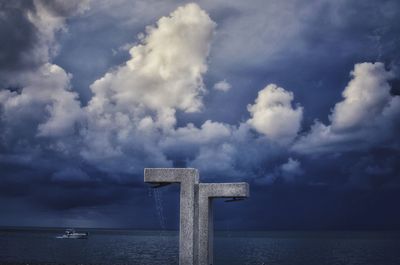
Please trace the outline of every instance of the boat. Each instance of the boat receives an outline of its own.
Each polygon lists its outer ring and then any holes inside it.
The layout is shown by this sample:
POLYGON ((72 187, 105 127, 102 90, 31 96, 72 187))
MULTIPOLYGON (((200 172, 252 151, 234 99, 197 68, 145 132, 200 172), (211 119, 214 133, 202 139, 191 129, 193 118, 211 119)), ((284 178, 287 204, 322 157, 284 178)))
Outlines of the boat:
POLYGON ((76 232, 74 229, 70 228, 72 229, 66 229, 65 233, 63 235, 59 236, 56 237, 59 239, 87 239, 89 234, 88 232, 76 232))

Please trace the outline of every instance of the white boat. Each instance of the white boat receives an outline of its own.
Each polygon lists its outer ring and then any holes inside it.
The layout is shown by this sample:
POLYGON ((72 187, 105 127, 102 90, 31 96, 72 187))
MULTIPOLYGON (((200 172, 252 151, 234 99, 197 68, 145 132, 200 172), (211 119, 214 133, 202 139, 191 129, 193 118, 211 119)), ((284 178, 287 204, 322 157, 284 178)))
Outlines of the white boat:
POLYGON ((87 239, 89 234, 88 232, 80 233, 77 232, 73 229, 66 229, 65 233, 63 235, 59 236, 56 237, 59 239, 87 239))

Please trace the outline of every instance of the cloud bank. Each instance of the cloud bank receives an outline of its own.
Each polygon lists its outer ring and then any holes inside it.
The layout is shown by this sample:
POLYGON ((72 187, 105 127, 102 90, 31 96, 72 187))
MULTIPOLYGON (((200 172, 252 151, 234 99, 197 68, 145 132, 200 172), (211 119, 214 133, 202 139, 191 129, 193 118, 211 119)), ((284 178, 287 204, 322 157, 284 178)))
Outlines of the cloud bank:
MULTIPOLYGON (((252 176, 260 177, 258 168, 270 167, 262 164, 272 160, 282 160, 289 152, 304 154, 322 152, 344 152, 351 148, 366 147, 384 142, 394 135, 399 109, 399 98, 390 94, 389 80, 394 77, 394 72, 385 69, 382 63, 366 63, 356 64, 350 81, 343 93, 344 100, 336 104, 329 118, 330 126, 316 121, 311 130, 302 132, 303 107, 298 104, 294 105, 294 93, 271 83, 259 92, 253 103, 247 106, 249 118, 234 125, 208 120, 198 127, 191 123, 177 126, 177 112, 201 112, 204 106, 203 97, 207 90, 203 82, 203 76, 207 70, 207 60, 216 25, 205 11, 195 4, 188 4, 178 8, 168 16, 160 18, 156 25, 147 27, 145 33, 139 36, 139 43, 129 49, 130 58, 122 65, 109 71, 90 86, 93 95, 86 106, 82 106, 76 93, 71 90, 70 80, 72 76, 60 67, 50 62, 50 58, 35 70, 18 79, 19 90, 3 89, 0 93, 3 149, 11 153, 16 150, 28 154, 33 146, 44 153, 49 150, 68 156, 79 156, 84 162, 114 178, 118 174, 135 176, 141 174, 142 168, 148 166, 168 167, 176 165, 193 166, 215 175, 226 173, 238 177, 252 176), (254 152, 260 153, 250 159, 242 158, 254 152), (27 124, 36 130, 25 130, 27 124)), ((54 3, 48 7, 39 1, 35 9, 37 13, 32 19, 29 12, 27 16, 43 35, 38 43, 46 42, 48 47, 53 46, 54 33, 64 27, 62 14, 70 15, 85 9, 86 5, 71 4, 66 6, 54 3)), ((223 80, 215 85, 216 90, 228 91, 231 86, 223 80)), ((79 165, 66 165, 67 169, 77 166, 76 172, 81 170, 79 165)))
MULTIPOLYGON (((309 129, 304 123, 307 108, 296 94, 276 82, 267 82, 251 100, 243 110, 246 115, 229 124, 209 116, 203 121, 195 120, 196 115, 207 113, 208 98, 223 97, 224 103, 217 108, 230 113, 236 107, 229 95, 242 92, 225 80, 214 82, 207 88, 207 72, 211 64, 210 59, 213 37, 223 34, 208 13, 195 4, 187 4, 179 7, 150 26, 138 36, 137 43, 130 45, 128 57, 123 63, 110 69, 90 85, 90 99, 84 104, 72 85, 73 75, 52 61, 59 49, 56 39, 57 33, 67 32, 66 21, 68 17, 81 14, 89 8, 87 2, 27 1, 19 4, 6 3, 3 19, 11 23, 15 19, 22 25, 16 33, 9 24, 1 27, 1 36, 13 32, 12 39, 19 44, 18 35, 26 37, 18 47, 2 46, 0 50, 0 165, 5 168, 2 187, 18 186, 21 182, 45 185, 64 191, 66 195, 58 201, 47 203, 49 207, 66 209, 78 207, 77 199, 70 198, 72 187, 79 187, 78 195, 89 194, 83 201, 86 206, 105 204, 125 197, 126 188, 142 182, 143 167, 195 167, 200 169, 205 179, 214 180, 223 178, 249 181, 260 186, 287 184, 294 185, 324 184, 329 181, 320 176, 329 159, 356 161, 358 165, 351 170, 343 169, 342 175, 351 176, 343 182, 357 183, 364 172, 372 178, 381 177, 390 182, 390 172, 396 171, 396 155, 400 146, 397 137, 399 130, 400 98, 393 91, 392 80, 398 78, 395 68, 387 69, 384 63, 357 63, 350 74, 351 79, 343 91, 343 98, 333 106, 327 123, 316 120, 309 129), (380 161, 375 153, 361 154, 362 160, 355 159, 350 154, 373 149, 388 153, 388 159, 380 161), (377 161, 373 167, 370 161, 377 161)), ((42 203, 57 196, 51 192, 39 194, 29 188, 6 193, 13 197, 17 193, 29 194, 42 203)), ((295 33, 291 32, 287 38, 292 39, 295 33)))
POLYGON ((3 143, 12 149, 23 140, 18 135, 14 142, 10 139, 18 134, 12 132, 24 123, 34 124, 36 131, 29 135, 30 141, 37 144, 37 148, 81 157, 87 163, 113 177, 119 174, 140 175, 143 167, 150 166, 168 167, 177 162, 187 166, 196 166, 207 172, 230 172, 232 176, 243 177, 257 169, 257 159, 252 162, 241 163, 241 145, 245 144, 255 150, 257 143, 265 142, 265 149, 271 151, 273 157, 276 152, 271 146, 292 141, 300 127, 302 107, 292 108, 293 94, 271 84, 260 92, 254 105, 248 105, 252 117, 244 124, 232 125, 208 120, 198 128, 191 123, 184 126, 177 127, 176 111, 197 112, 203 108, 202 95, 207 91, 201 78, 208 68, 206 62, 214 32, 215 24, 206 13, 193 3, 179 8, 166 17, 162 17, 155 26, 147 27, 138 44, 130 49, 131 58, 125 63, 107 73, 91 85, 93 96, 86 107, 81 107, 76 93, 70 90, 70 76, 59 66, 49 63, 44 64, 30 77, 25 77, 24 85, 20 92, 5 90, 1 91, 3 124, 11 133, 3 135, 3 143), (11 123, 17 121, 13 118, 20 110, 21 116, 14 128, 11 123), (251 132, 252 128, 262 134, 258 135, 251 132))
POLYGON ((303 153, 339 152, 369 148, 381 144, 388 144, 388 141, 393 141, 389 144, 396 144, 399 120, 400 108, 400 97, 391 94, 391 86, 389 81, 395 77, 394 71, 386 70, 383 63, 362 63, 354 65, 354 69, 351 73, 352 79, 345 88, 342 94, 343 100, 335 105, 329 118, 330 124, 326 125, 318 121, 315 122, 310 131, 300 138, 293 148, 296 151, 303 153))

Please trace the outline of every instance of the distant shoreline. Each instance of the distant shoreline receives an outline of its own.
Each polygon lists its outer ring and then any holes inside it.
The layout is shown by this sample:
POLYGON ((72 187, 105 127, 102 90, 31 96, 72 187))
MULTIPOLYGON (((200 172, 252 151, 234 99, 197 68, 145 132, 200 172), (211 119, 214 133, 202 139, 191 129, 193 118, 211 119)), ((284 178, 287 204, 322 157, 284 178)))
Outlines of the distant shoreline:
MULTIPOLYGON (((215 236, 225 238, 223 237, 260 238, 344 238, 354 239, 361 238, 385 238, 400 239, 400 230, 262 230, 258 231, 242 230, 215 230, 215 236)), ((157 229, 141 229, 103 228, 75 228, 76 231, 87 232, 100 235, 103 234, 141 236, 145 235, 152 236, 170 236, 174 237, 178 236, 179 230, 157 229)), ((0 227, 0 233, 55 233, 53 234, 65 232, 66 227, 0 227)))
MULTIPOLYGON (((86 230, 109 231, 172 231, 170 232, 178 231, 178 229, 170 229, 148 228, 123 228, 89 227, 70 226, 60 227, 51 227, 29 226, 0 226, 0 231, 19 230, 64 230, 68 228, 74 228, 78 230, 86 230)), ((214 230, 222 232, 227 231, 250 232, 302 232, 306 233, 331 232, 393 232, 400 232, 400 230, 396 229, 263 229, 259 230, 241 229, 216 229, 214 230)))

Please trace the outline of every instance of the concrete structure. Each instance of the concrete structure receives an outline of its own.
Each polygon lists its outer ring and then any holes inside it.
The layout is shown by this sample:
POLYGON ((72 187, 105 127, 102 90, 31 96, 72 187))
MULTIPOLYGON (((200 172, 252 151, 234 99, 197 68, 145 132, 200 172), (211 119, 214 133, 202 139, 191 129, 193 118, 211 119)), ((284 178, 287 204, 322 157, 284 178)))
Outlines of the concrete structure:
POLYGON ((201 265, 209 265, 213 264, 213 207, 212 201, 216 198, 235 198, 231 201, 249 196, 249 187, 247 183, 199 183, 198 199, 198 209, 199 213, 198 228, 198 241, 197 258, 195 257, 196 264, 201 265))
POLYGON ((195 240, 197 229, 197 222, 195 223, 197 219, 195 205, 195 191, 199 182, 199 175, 197 169, 175 168, 146 168, 144 171, 144 181, 150 183, 161 186, 167 185, 171 183, 180 183, 180 220, 179 243, 179 265, 190 265, 194 264, 195 240))
POLYGON ((235 201, 249 196, 249 187, 247 183, 199 183, 199 175, 197 169, 187 168, 146 168, 144 171, 144 181, 156 185, 153 187, 161 187, 173 183, 179 183, 181 187, 180 190, 180 221, 179 244, 179 265, 209 265, 213 263, 213 217, 212 200, 215 198, 234 198, 228 201, 235 201))

